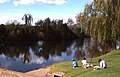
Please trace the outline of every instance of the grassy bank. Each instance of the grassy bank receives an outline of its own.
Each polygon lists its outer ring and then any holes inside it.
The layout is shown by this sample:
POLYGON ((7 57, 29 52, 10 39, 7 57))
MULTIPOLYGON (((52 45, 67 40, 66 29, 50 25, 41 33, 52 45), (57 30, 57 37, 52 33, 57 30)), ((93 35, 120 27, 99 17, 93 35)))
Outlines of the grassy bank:
MULTIPOLYGON (((120 50, 115 50, 107 54, 93 59, 92 61, 93 65, 99 65, 98 60, 99 58, 103 59, 107 62, 108 66, 108 68, 100 70, 93 70, 93 68, 84 69, 81 65, 82 65, 81 62, 81 60, 78 61, 79 67, 77 68, 73 68, 75 69, 71 68, 71 66, 72 62, 64 62, 58 63, 51 65, 51 72, 61 72, 61 71, 65 73, 65 77, 120 77, 120 72, 119 74, 120 70, 120 50)), ((87 60, 90 61, 90 60, 91 59, 87 60)))

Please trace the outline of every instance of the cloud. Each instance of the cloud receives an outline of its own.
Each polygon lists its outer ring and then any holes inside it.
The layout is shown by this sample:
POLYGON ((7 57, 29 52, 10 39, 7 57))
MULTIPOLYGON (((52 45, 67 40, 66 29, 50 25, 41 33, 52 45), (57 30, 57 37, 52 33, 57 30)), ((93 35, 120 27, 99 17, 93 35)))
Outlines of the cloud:
POLYGON ((65 1, 67 0, 14 0, 13 3, 15 6, 21 5, 34 4, 38 3, 41 4, 50 4, 61 5, 67 2, 65 1))
POLYGON ((13 15, 0 15, 0 24, 6 24, 7 21, 12 20, 17 20, 22 23, 23 23, 25 22, 21 20, 21 17, 24 15, 22 14, 17 14, 13 15))
POLYGON ((9 1, 8 0, 0 0, 0 3, 4 3, 9 1))
POLYGON ((16 0, 18 1, 14 0, 13 3, 15 6, 22 5, 33 4, 34 2, 34 0, 16 0))

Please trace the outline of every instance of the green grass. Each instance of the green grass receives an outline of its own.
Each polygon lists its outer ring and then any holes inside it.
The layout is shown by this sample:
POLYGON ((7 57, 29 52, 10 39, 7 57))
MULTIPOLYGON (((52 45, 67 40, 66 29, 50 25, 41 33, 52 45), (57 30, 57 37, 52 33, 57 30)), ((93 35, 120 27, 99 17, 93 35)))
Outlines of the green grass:
POLYGON ((64 72, 65 74, 65 76, 63 77, 120 77, 120 50, 115 50, 105 55, 95 58, 92 60, 94 66, 95 65, 99 65, 98 60, 99 58, 103 59, 107 62, 108 68, 99 70, 93 70, 93 68, 84 69, 82 66, 81 61, 81 60, 78 61, 79 67, 77 68, 71 68, 71 66, 72 62, 63 62, 54 64, 50 66, 51 68, 51 73, 56 72, 64 72))

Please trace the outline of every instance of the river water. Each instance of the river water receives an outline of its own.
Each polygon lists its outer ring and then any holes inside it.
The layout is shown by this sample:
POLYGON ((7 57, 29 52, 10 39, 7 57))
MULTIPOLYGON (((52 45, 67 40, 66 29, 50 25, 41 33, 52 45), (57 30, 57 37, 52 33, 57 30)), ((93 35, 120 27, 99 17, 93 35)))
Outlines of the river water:
MULTIPOLYGON (((26 72, 40 68, 51 65, 52 64, 59 62, 63 62, 70 61, 73 59, 80 60, 84 57, 89 58, 93 58, 98 56, 103 55, 109 52, 115 48, 111 48, 111 45, 103 45, 99 43, 94 41, 95 40, 85 39, 77 39, 73 40, 55 41, 44 41, 30 42, 24 41, 26 42, 16 42, 8 43, 8 44, 4 46, 0 46, 0 68, 11 70, 22 72, 26 72)), ((118 45, 117 47, 119 47, 118 45)))

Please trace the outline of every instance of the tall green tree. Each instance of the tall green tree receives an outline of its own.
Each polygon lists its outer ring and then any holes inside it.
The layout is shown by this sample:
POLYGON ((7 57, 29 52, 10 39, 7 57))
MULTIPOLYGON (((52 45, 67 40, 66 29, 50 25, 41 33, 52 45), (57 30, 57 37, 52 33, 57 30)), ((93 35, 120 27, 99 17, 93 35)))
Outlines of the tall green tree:
POLYGON ((85 5, 84 11, 77 15, 76 18, 77 22, 80 24, 82 24, 82 26, 85 26, 84 32, 87 34, 89 34, 91 38, 92 38, 101 42, 104 41, 104 42, 107 41, 114 41, 119 39, 120 33, 120 0, 93 0, 93 2, 89 4, 85 5))

